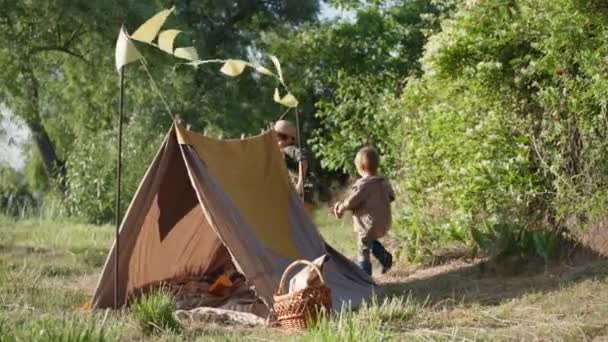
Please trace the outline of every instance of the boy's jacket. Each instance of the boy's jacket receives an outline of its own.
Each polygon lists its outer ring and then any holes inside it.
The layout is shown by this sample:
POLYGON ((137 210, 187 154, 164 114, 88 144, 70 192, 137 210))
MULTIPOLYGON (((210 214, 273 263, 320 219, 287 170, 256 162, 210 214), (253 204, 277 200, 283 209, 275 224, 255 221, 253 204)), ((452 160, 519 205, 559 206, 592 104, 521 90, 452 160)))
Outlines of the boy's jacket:
POLYGON ((358 179, 354 184, 347 198, 342 203, 343 208, 353 212, 353 218, 354 230, 362 237, 375 240, 385 235, 391 227, 391 212, 390 203, 395 199, 395 195, 389 180, 382 176, 370 176, 358 179))

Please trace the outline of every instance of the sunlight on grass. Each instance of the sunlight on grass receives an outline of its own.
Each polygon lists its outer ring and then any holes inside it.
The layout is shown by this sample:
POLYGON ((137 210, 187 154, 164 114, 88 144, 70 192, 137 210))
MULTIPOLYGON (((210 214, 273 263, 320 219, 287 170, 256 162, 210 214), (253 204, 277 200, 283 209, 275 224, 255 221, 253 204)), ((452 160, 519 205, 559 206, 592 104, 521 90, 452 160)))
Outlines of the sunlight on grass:
MULTIPOLYGON (((24 340, 107 341, 123 340, 170 341, 190 340, 211 341, 245 340, 258 341, 290 340, 297 341, 359 341, 410 340, 414 341, 459 340, 583 340, 608 333, 604 322, 608 312, 608 265, 604 262, 592 263, 564 279, 541 274, 526 278, 490 278, 480 279, 467 275, 459 278, 455 276, 400 284, 390 297, 374 298, 356 311, 344 311, 330 320, 323 320, 310 331, 294 334, 271 328, 240 328, 189 324, 180 329, 167 328, 164 322, 172 316, 172 304, 169 298, 156 297, 134 309, 85 313, 78 309, 88 299, 104 261, 113 237, 112 227, 87 225, 68 222, 49 222, 34 220, 19 222, 0 216, 0 341, 24 340), (148 335, 142 331, 143 323, 152 322, 161 328, 159 333, 148 335), (501 298, 501 292, 505 298, 484 302, 488 298, 501 298), (427 293, 443 296, 429 299, 427 293)), ((349 219, 336 220, 325 210, 319 210, 315 218, 321 232, 328 242, 351 258, 356 255, 356 242, 349 219)))
POLYGON ((352 227, 352 221, 350 216, 347 212, 342 219, 337 219, 332 215, 327 207, 320 207, 315 213, 314 221, 324 239, 334 248, 349 258, 355 258, 357 254, 357 239, 352 227))
POLYGON ((118 336, 113 331, 109 330, 104 326, 107 321, 93 317, 85 316, 77 314, 70 313, 66 314, 59 314, 55 316, 41 316, 36 319, 18 319, 12 322, 9 318, 0 316, 0 340, 5 341, 54 341, 77 342, 91 342, 114 341, 118 340, 118 336), (13 329, 3 331, 7 324, 14 324, 13 329))
POLYGON ((298 341, 350 341, 354 342, 363 341, 379 341, 388 340, 391 335, 390 330, 384 329, 380 322, 374 319, 368 320, 369 316, 362 316, 350 311, 343 311, 331 320, 326 319, 322 320, 306 333, 294 339, 298 341))

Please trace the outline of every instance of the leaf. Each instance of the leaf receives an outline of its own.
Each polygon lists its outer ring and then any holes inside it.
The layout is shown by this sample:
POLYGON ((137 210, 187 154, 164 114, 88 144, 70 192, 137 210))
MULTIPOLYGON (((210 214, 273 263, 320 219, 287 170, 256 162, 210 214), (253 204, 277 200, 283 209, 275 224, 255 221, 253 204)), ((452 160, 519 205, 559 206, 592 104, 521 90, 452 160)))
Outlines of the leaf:
POLYGON ((284 82, 283 77, 282 71, 281 67, 280 62, 277 57, 273 55, 269 55, 269 56, 273 63, 277 71, 278 76, 281 82, 284 82))
POLYGON ((189 60, 194 61, 199 59, 196 49, 193 47, 186 47, 184 48, 179 48, 175 49, 174 53, 173 53, 176 57, 189 60))
POLYGON ((244 70, 248 63, 242 60, 228 59, 224 64, 220 71, 225 74, 232 77, 235 77, 241 74, 244 70))
POLYGON ((158 44, 160 49, 170 54, 173 54, 173 51, 174 41, 177 36, 182 31, 173 29, 169 29, 161 32, 158 37, 158 44))
POLYGON ((492 239, 486 234, 475 228, 471 228, 471 236, 479 248, 483 250, 486 249, 490 248, 494 245, 492 239))
POLYGON ((255 69, 257 72, 270 76, 277 76, 273 73, 268 69, 263 66, 256 66, 255 69))
POLYGON ((149 19, 136 30, 131 36, 132 39, 148 43, 152 43, 152 42, 159 32, 162 26, 165 22, 167 18, 175 9, 174 7, 159 12, 149 19))
POLYGON ((298 106, 298 100, 290 93, 281 98, 278 88, 275 88, 275 93, 274 91, 273 99, 275 102, 283 105, 290 108, 294 108, 298 106))

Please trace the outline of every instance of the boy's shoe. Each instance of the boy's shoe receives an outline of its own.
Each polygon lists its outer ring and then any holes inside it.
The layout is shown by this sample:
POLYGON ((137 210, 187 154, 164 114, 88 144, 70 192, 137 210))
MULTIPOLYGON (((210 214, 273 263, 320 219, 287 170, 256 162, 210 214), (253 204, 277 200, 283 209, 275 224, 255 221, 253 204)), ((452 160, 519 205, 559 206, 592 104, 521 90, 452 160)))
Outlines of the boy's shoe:
POLYGON ((392 268, 393 264, 393 257, 390 253, 386 252, 384 263, 382 265, 381 269, 381 273, 384 274, 390 270, 392 268))
POLYGON ((393 264, 393 257, 379 241, 376 240, 372 242, 371 250, 374 256, 380 263, 382 267, 381 269, 381 273, 384 274, 389 271, 393 264))
POLYGON ((361 269, 366 273, 371 276, 372 272, 372 266, 370 261, 359 261, 358 264, 361 269))

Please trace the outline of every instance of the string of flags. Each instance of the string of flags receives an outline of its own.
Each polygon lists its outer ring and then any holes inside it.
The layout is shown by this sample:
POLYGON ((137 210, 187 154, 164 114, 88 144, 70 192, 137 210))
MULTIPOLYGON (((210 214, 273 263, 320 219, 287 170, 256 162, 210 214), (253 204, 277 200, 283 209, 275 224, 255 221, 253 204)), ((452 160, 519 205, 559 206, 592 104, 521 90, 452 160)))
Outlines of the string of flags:
POLYGON ((174 11, 175 7, 161 11, 150 18, 130 35, 123 26, 120 30, 116 44, 115 57, 116 69, 119 71, 128 64, 135 62, 144 58, 134 44, 133 40, 153 46, 180 59, 189 61, 181 64, 186 64, 196 68, 204 64, 215 63, 223 64, 219 71, 230 77, 236 77, 242 74, 248 67, 261 74, 275 78, 288 93, 282 96, 278 87, 274 90, 273 101, 289 108, 294 108, 298 106, 298 99, 289 92, 284 80, 280 62, 276 56, 268 55, 274 66, 275 72, 261 65, 238 59, 221 59, 201 60, 194 46, 184 47, 174 47, 175 38, 183 31, 175 29, 168 29, 161 31, 162 27, 167 19, 174 11))

